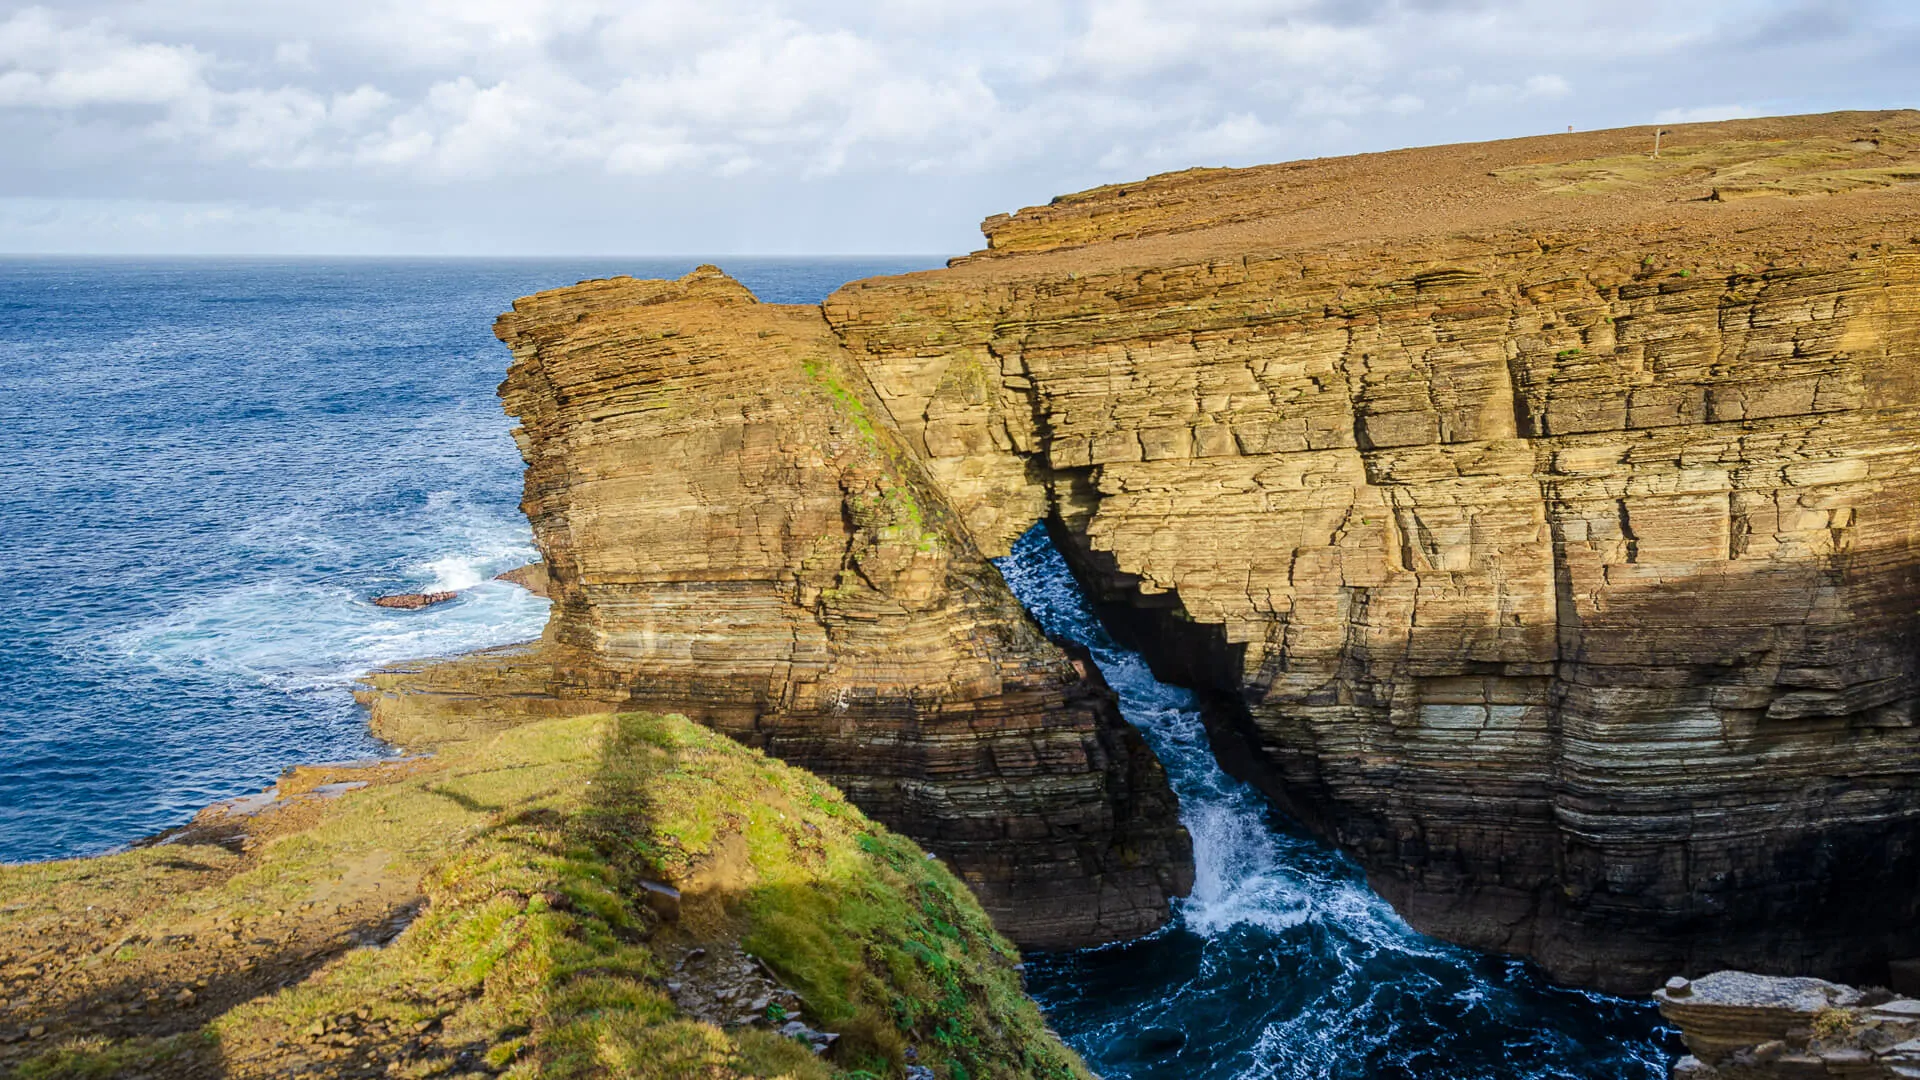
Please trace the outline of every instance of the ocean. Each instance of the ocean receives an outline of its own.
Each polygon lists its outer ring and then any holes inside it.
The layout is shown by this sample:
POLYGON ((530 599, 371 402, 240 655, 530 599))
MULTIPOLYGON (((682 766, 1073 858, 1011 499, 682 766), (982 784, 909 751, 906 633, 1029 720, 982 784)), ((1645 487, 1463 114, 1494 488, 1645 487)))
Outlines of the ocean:
MULTIPOLYGON (((383 663, 533 638, 545 623, 546 602, 491 577, 536 557, 519 502, 521 463, 495 392, 511 356, 489 328, 518 296, 599 276, 679 276, 701 260, 132 260, 0 259, 0 479, 0 676, 0 862, 97 853, 182 822, 204 804, 266 787, 287 764, 380 755, 348 690, 354 676, 383 663), (459 601, 419 611, 382 610, 367 601, 386 592, 463 589, 459 601)), ((849 279, 939 265, 936 259, 726 260, 737 277, 769 302, 815 302, 849 279)))
MULTIPOLYGON (((204 804, 263 788, 288 764, 381 755, 348 691, 356 676, 383 663, 534 638, 546 620, 546 602, 492 577, 535 557, 518 503, 521 465, 494 392, 510 358, 489 327, 516 296, 597 276, 678 276, 702 260, 140 260, 0 259, 0 479, 0 676, 0 863, 99 853, 182 822, 204 804), (461 590, 460 599, 417 612, 371 605, 383 592, 461 590)), ((1061 1033, 1106 1077, 1662 1078, 1670 1036, 1649 1006, 1551 987, 1520 962, 1472 953, 1417 935, 1366 888, 1359 871, 1218 770, 1185 692, 1154 682, 1138 659, 1107 640, 1039 532, 1001 565, 1014 589, 1052 632, 1088 643, 1170 773, 1195 840, 1199 882, 1169 929, 1139 943, 1029 959, 1029 983, 1061 1033)), ((715 259, 767 301, 814 302, 847 280, 937 266, 938 258, 715 259)))

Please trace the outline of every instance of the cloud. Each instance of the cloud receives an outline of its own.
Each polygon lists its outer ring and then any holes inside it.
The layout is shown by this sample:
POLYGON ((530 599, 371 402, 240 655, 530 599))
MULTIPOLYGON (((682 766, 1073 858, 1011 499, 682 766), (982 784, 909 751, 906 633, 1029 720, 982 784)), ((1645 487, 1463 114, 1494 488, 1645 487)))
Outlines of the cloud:
MULTIPOLYGON (((274 204, 301 213, 319 197, 392 208, 400 235, 459 235, 462 219, 543 214, 559 243, 602 242, 588 221, 620 218, 632 243, 661 243, 689 216, 739 214, 729 198, 804 189, 832 211, 778 218, 781 245, 855 228, 879 205, 943 247, 961 247, 981 211, 1160 169, 1257 161, 1638 122, 1652 113, 1663 123, 1788 110, 1910 103, 1900 65, 1858 63, 1858 57, 1913 55, 1920 46, 1920 16, 1897 0, 1863 0, 1842 20, 1803 0, 1711 0, 1677 9, 1654 0, 1574 0, 1549 6, 1517 0, 904 0, 881 6, 845 0, 304 0, 172 0, 166 5, 99 0, 10 9, 0 0, 0 138, 19 151, 0 163, 0 195, 55 199, 81 191, 104 207, 172 200, 197 207, 213 188, 248 205, 274 204), (1747 104, 1671 107, 1673 100, 1747 104)), ((901 251, 900 225, 877 222, 853 247, 901 251)))
POLYGON ((159 105, 184 99, 204 86, 202 74, 207 59, 194 48, 137 42, 112 32, 104 20, 66 25, 45 9, 31 8, 0 24, 0 107, 33 106, 62 109, 119 105, 159 105))
POLYGON ((1467 88, 1466 99, 1469 104, 1500 104, 1563 98, 1572 92, 1572 88, 1566 79, 1556 74, 1537 74, 1517 83, 1474 83, 1467 88))

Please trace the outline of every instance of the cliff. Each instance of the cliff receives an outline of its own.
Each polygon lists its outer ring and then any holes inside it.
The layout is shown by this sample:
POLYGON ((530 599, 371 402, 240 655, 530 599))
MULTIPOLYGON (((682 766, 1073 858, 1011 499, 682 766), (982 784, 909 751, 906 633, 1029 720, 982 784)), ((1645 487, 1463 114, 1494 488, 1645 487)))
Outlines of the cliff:
POLYGON ((929 846, 968 882, 1002 929, 1024 944, 1072 947, 1139 935, 1159 925, 1191 879, 1191 856, 1165 776, 1092 667, 1047 641, 976 549, 816 310, 765 305, 720 272, 706 267, 677 282, 600 281, 524 299, 496 327, 516 357, 502 393, 528 466, 524 505, 547 562, 554 613, 541 649, 503 665, 490 656, 437 667, 409 679, 386 678, 373 701, 376 730, 405 742, 419 712, 450 716, 471 705, 487 716, 505 696, 550 711, 618 706, 678 711, 832 781, 868 813, 929 846))
POLYGON ((914 1060, 936 1077, 1084 1079, 1090 1076, 1022 994, 1015 953, 948 869, 905 840, 870 822, 828 786, 679 718, 632 714, 540 720, 441 746, 433 757, 293 770, 270 792, 211 809, 163 843, 92 859, 0 868, 1 1073, 15 1077, 279 1078, 292 1075, 709 1078, 901 1075, 914 1060))
POLYGON ((1902 111, 1678 127, 1654 160, 1651 128, 1542 138, 1237 170, 1197 170, 1084 193, 987 221, 990 248, 938 272, 849 284, 822 310, 977 541, 990 553, 1045 516, 1121 629, 1164 675, 1210 693, 1217 746, 1288 809, 1362 859, 1374 885, 1418 926, 1459 942, 1536 957, 1558 979, 1642 993, 1670 972, 1736 967, 1873 978, 1887 959, 1920 954, 1920 736, 1914 650, 1920 587, 1920 198, 1920 114, 1902 111))
POLYGON ((376 721, 454 717, 501 691, 539 712, 606 698, 678 708, 841 782, 857 802, 953 858, 1007 929, 1037 942, 1103 939, 1152 925, 1185 878, 1163 784, 1094 683, 1032 632, 981 559, 1045 518, 1119 630, 1168 678, 1202 690, 1220 753, 1298 817, 1360 858, 1376 887, 1419 927, 1478 947, 1533 956, 1561 980, 1641 993, 1671 972, 1734 967, 1874 979, 1889 959, 1920 954, 1920 753, 1914 647, 1920 599, 1920 201, 1920 114, 1897 111, 1680 126, 1654 158, 1647 128, 1150 177, 988 219, 988 248, 939 271, 848 284, 818 309, 767 308, 710 272, 677 283, 593 282, 521 302, 500 325, 517 358, 504 391, 529 459, 527 508, 553 573, 557 614, 541 648, 385 680, 376 721), (1036 924, 1022 924, 1029 894, 1049 898, 1036 924))

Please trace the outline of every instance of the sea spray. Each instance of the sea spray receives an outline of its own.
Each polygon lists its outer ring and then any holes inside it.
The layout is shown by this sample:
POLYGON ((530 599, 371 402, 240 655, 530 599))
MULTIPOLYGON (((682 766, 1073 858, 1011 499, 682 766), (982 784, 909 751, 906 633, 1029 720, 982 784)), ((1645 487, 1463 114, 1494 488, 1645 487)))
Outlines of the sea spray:
POLYGON ((1666 1076, 1667 1036, 1651 1006, 1548 985, 1522 962, 1479 954, 1420 935, 1368 888, 1358 866, 1279 816, 1256 790, 1228 776, 1213 757, 1193 694, 1155 680, 1141 656, 1118 646, 1103 628, 1044 529, 1035 527, 997 564, 1012 589, 1048 633, 1088 647, 1132 722, 1165 766, 1194 843, 1196 886, 1177 906, 1173 925, 1148 939, 1077 953, 1032 957, 1029 983, 1057 1028, 1107 1080, 1166 1078, 1433 1080, 1657 1080, 1666 1076))

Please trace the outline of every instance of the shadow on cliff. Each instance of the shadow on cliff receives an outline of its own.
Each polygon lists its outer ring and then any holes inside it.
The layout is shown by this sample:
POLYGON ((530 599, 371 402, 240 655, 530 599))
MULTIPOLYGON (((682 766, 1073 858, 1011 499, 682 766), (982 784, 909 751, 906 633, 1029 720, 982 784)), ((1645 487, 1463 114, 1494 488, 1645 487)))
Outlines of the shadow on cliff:
POLYGON ((1920 569, 1891 559, 1841 557, 1828 565, 1756 571, 1730 561, 1710 579, 1645 578, 1612 584, 1603 607, 1583 617, 1563 568, 1557 587, 1561 624, 1542 639, 1540 663, 1476 661, 1464 643, 1478 628, 1414 625, 1397 655, 1375 656, 1349 644, 1326 669, 1324 686, 1296 705, 1265 696, 1287 661, 1275 656, 1249 672, 1248 645, 1228 642, 1222 627, 1190 620, 1175 593, 1141 594, 1120 568, 1056 517, 1046 527, 1115 639, 1141 653, 1159 679, 1198 692, 1217 758, 1228 772, 1262 789, 1280 809, 1360 859, 1374 888, 1418 928, 1470 946, 1534 957, 1556 980, 1643 995, 1669 975, 1734 968, 1885 984, 1888 961, 1920 954, 1920 695, 1915 683, 1920 569), (1539 687, 1538 722, 1518 733, 1432 729, 1417 703, 1426 681, 1467 678, 1539 687), (1812 622, 1821 601, 1838 607, 1812 622))
POLYGON ((658 880, 677 885, 670 922, 652 937, 654 954, 682 985, 681 1003, 709 1022, 733 1022, 743 1003, 731 1000, 724 1015, 701 1015, 696 985, 718 957, 739 949, 803 1000, 806 1025, 838 1035, 830 1056, 835 1067, 893 1075, 917 1061, 963 1075, 1072 1074, 1071 1060, 1022 989, 1017 953, 997 932, 964 883, 911 841, 872 823, 826 782, 679 717, 623 713, 593 785, 592 808, 581 815, 578 835, 618 866, 629 894, 659 897, 658 880))

